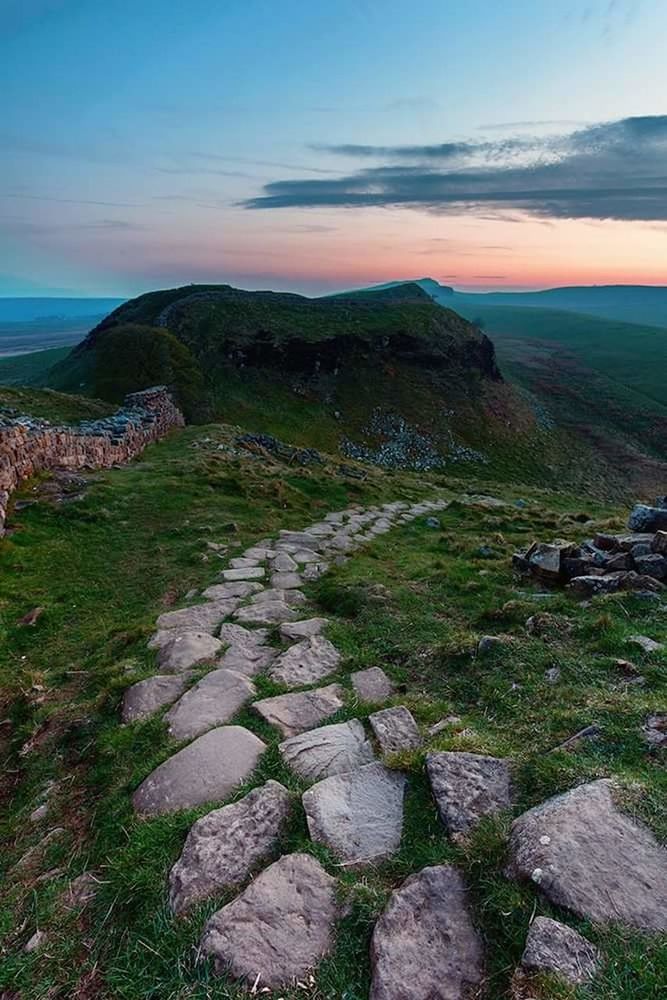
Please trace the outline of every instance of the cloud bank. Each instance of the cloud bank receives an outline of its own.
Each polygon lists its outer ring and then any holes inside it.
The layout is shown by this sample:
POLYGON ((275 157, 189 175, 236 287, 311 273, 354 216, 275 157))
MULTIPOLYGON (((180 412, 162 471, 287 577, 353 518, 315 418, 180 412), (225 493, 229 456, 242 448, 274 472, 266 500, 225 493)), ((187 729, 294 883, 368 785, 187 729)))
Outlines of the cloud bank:
POLYGON ((506 217, 509 211, 549 219, 575 219, 657 221, 667 220, 667 115, 628 118, 612 122, 592 125, 558 136, 522 136, 510 139, 456 142, 419 146, 370 146, 350 145, 319 147, 329 153, 377 163, 336 178, 279 180, 265 185, 262 194, 243 203, 250 210, 292 207, 408 207, 433 213, 452 214, 468 209, 506 217))

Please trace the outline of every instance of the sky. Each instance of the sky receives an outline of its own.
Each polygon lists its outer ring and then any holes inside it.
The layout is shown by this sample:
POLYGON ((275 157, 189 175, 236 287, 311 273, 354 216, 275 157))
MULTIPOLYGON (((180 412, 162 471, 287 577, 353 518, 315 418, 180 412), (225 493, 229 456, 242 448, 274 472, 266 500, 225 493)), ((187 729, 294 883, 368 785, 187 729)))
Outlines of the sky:
POLYGON ((208 281, 317 294, 391 280, 428 276, 461 289, 512 289, 600 283, 667 284, 667 2, 656 0, 279 0, 0 0, 0 295, 132 295, 155 288, 208 281))

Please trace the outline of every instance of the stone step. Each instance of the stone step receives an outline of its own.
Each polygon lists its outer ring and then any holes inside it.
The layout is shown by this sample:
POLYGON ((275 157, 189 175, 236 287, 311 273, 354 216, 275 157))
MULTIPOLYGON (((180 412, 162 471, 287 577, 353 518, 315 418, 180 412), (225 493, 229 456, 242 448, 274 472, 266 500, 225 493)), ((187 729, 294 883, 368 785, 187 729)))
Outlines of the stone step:
POLYGON ((295 692, 255 701, 251 708, 270 724, 276 726, 284 737, 290 737, 316 727, 324 720, 344 706, 344 690, 339 684, 333 684, 304 692, 295 692))
POLYGON ((278 657, 269 671, 270 678, 289 687, 303 686, 317 682, 336 671, 341 659, 340 654, 330 641, 317 634, 293 645, 278 657))
POLYGON ((357 719, 316 728, 290 738, 279 745, 279 750, 284 761, 294 773, 305 780, 313 782, 329 776, 353 770, 374 760, 373 748, 366 737, 362 723, 357 719))
POLYGON ((165 715, 169 735, 176 740, 191 740, 211 729, 230 721, 245 703, 256 695, 255 687, 246 675, 228 669, 220 668, 210 672, 180 698, 165 715))

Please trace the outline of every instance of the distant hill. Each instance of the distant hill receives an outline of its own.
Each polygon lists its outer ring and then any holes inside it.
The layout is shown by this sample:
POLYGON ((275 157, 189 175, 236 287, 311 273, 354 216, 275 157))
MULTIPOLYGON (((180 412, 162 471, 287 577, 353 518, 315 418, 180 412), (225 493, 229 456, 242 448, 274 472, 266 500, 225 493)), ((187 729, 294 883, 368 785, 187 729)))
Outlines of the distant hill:
POLYGON ((125 300, 121 298, 70 298, 48 297, 0 297, 0 323, 17 323, 32 322, 36 320, 51 320, 74 319, 103 316, 119 306, 125 300))

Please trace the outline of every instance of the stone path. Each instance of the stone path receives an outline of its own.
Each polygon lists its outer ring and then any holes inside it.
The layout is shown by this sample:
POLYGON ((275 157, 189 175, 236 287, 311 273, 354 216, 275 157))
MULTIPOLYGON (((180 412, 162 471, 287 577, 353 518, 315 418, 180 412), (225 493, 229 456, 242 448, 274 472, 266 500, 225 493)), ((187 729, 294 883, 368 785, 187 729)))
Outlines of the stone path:
MULTIPOLYGON (((379 864, 400 848, 407 775, 386 766, 376 757, 421 749, 424 737, 406 706, 385 704, 394 697, 394 685, 379 665, 350 675, 351 688, 340 682, 341 654, 326 636, 328 619, 315 616, 301 587, 389 529, 446 508, 446 500, 333 511, 302 531, 283 531, 244 550, 202 594, 202 602, 161 615, 148 647, 156 650, 159 673, 128 688, 122 706, 122 721, 129 724, 162 710, 172 740, 190 741, 147 776, 132 797, 137 814, 148 817, 226 800, 250 778, 266 749, 265 743, 243 726, 229 724, 245 704, 284 737, 278 748, 284 764, 307 788, 300 803, 281 783, 269 780, 232 803, 210 811, 194 824, 169 878, 169 903, 176 916, 210 897, 250 881, 246 889, 209 919, 201 940, 201 953, 212 957, 217 972, 231 975, 257 991, 286 988, 307 977, 333 948, 339 911, 333 878, 311 854, 286 855, 259 871, 277 850, 291 813, 302 806, 312 841, 327 847, 339 868, 379 864), (360 719, 326 724, 340 710, 363 702, 373 705, 368 732, 360 719), (258 700, 255 683, 261 673, 287 690, 258 700)), ((508 876, 531 879, 550 901, 594 921, 618 920, 644 930, 667 930, 667 863, 654 838, 617 810, 607 781, 579 787, 523 814, 512 827, 508 876)), ((463 875, 452 866, 437 866, 411 876, 393 892, 372 936, 372 1000, 441 997, 445 1000, 464 1000, 476 993, 485 976, 482 943, 471 921, 463 875)), ((511 762, 477 754, 432 752, 425 759, 436 808, 450 837, 467 837, 482 818, 511 808, 511 762)), ((565 925, 537 918, 530 930, 519 976, 544 967, 573 982, 592 977, 600 964, 596 949, 565 925)))

